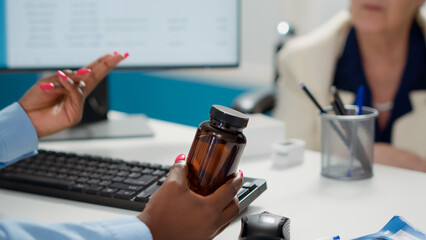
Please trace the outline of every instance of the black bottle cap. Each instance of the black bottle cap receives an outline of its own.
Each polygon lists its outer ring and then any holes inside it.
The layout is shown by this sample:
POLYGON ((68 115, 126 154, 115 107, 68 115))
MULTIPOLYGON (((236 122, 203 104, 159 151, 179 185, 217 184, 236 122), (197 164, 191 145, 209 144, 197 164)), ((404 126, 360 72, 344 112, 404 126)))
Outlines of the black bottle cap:
POLYGON ((219 105, 213 105, 211 108, 210 113, 210 117, 229 125, 239 128, 244 128, 247 126, 249 118, 248 116, 240 112, 230 108, 219 105))

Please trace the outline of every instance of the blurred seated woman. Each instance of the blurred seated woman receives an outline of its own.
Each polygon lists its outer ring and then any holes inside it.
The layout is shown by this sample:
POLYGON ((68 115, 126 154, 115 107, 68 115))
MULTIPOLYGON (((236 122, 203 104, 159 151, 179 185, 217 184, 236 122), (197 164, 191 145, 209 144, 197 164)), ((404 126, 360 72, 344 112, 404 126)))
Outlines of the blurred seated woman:
POLYGON ((279 56, 280 79, 277 106, 275 112, 276 117, 285 120, 287 127, 287 137, 306 139, 308 148, 320 150, 320 121, 318 111, 298 85, 303 82, 322 105, 329 105, 331 98, 330 87, 335 84, 345 104, 353 104, 357 90, 362 84, 365 88, 364 105, 376 108, 380 112, 376 121, 375 135, 374 162, 426 172, 426 46, 425 42, 426 16, 419 10, 425 0, 388 0, 384 1, 372 0, 351 0, 350 11, 343 11, 312 33, 290 40, 279 56))

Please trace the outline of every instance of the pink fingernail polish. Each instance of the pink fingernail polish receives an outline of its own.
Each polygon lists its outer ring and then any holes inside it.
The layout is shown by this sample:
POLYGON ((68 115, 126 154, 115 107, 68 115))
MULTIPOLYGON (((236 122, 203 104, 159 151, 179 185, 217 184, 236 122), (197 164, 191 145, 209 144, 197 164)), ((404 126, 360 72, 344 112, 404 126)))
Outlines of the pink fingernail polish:
POLYGON ((244 178, 244 175, 242 171, 240 169, 239 172, 242 178, 243 176, 244 178))
POLYGON ((113 54, 116 55, 120 53, 118 51, 114 51, 113 54))
POLYGON ((45 83, 40 85, 40 89, 45 90, 49 90, 54 88, 54 84, 52 83, 45 83))
POLYGON ((67 81, 72 85, 74 85, 74 81, 71 79, 61 71, 59 69, 57 72, 57 75, 61 77, 62 79, 67 81))
POLYGON ((81 75, 83 75, 91 72, 91 69, 85 68, 80 69, 76 70, 76 74, 81 75))
POLYGON ((123 54, 124 58, 127 58, 129 55, 129 53, 127 52, 123 54))
POLYGON ((67 80, 68 78, 62 71, 58 70, 57 73, 57 75, 61 77, 62 79, 67 80))
POLYGON ((177 156, 175 160, 175 163, 179 161, 184 161, 186 157, 185 156, 184 154, 181 154, 177 156))

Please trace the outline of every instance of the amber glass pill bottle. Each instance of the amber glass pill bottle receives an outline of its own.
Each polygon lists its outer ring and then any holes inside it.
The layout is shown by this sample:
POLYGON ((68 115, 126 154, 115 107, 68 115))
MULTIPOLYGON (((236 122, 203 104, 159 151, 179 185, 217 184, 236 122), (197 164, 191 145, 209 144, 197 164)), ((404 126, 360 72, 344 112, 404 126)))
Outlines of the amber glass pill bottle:
POLYGON ((223 184, 232 177, 237 170, 240 159, 246 144, 246 138, 242 131, 247 126, 249 117, 235 110, 219 105, 212 105, 210 112, 210 120, 201 123, 198 128, 187 158, 188 170, 188 182, 191 189, 196 192, 202 195, 208 195, 212 193, 223 184))

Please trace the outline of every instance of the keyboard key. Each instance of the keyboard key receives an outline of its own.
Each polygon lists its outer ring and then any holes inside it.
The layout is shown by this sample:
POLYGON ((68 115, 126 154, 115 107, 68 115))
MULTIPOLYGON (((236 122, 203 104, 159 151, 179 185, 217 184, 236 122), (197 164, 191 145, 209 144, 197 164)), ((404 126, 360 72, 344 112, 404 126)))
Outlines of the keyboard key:
POLYGON ((106 173, 106 174, 111 175, 115 175, 118 171, 119 170, 108 170, 106 173))
POLYGON ((114 188, 104 188, 100 193, 100 195, 105 196, 112 197, 114 193, 118 191, 118 189, 114 188))
POLYGON ((79 165, 75 166, 71 164, 69 164, 65 165, 69 168, 74 168, 78 170, 83 170, 87 167, 84 165, 79 165))
POLYGON ((40 176, 29 175, 18 173, 10 173, 2 175, 2 177, 7 179, 25 182, 27 182, 38 185, 55 188, 64 189, 68 189, 73 183, 74 182, 62 179, 56 179, 40 176))
MULTIPOLYGON (((72 175, 68 175, 66 179, 70 181, 75 181, 77 178, 77 176, 72 175)), ((48 176, 48 174, 45 175, 48 176)))
POLYGON ((71 175, 77 175, 75 176, 79 175, 80 172, 76 170, 71 170, 67 173, 71 175))
POLYGON ((127 164, 122 164, 124 165, 121 165, 117 168, 121 171, 127 171, 131 169, 131 167, 126 165, 127 164))
POLYGON ((103 176, 101 175, 103 174, 95 173, 90 176, 90 177, 94 179, 99 179, 103 176))
POLYGON ((148 168, 152 165, 150 163, 146 162, 141 162, 143 163, 139 163, 139 165, 145 168, 148 168))
POLYGON ((122 199, 124 199, 128 200, 132 198, 136 193, 135 191, 121 190, 119 190, 119 191, 115 193, 114 197, 122 199))
POLYGON ((112 181, 115 182, 120 182, 124 181, 125 178, 123 177, 116 177, 112 178, 112 181))
POLYGON ((139 173, 133 172, 127 176, 130 178, 137 178, 141 176, 141 174, 139 173))
POLYGON ((98 179, 89 179, 91 180, 87 181, 87 185, 88 184, 94 185, 99 183, 101 181, 98 179))
POLYGON ((106 173, 105 172, 108 170, 105 168, 100 168, 96 169, 96 171, 97 173, 102 175, 106 173))
POLYGON ((107 167, 112 170, 118 171, 117 168, 118 170, 118 165, 116 164, 112 164, 107 167))
POLYGON ((107 186, 111 184, 113 182, 110 181, 104 180, 100 182, 99 181, 98 185, 103 186, 107 186))
POLYGON ((116 174, 118 176, 124 177, 128 175, 130 173, 126 171, 121 171, 116 174))
MULTIPOLYGON (((67 177, 67 175, 62 173, 63 174, 57 174, 56 178, 61 179, 66 179, 67 177)), ((44 175, 46 174, 41 174, 44 175)))
POLYGON ((147 168, 146 168, 144 169, 143 169, 141 173, 144 174, 150 174, 155 170, 147 168))
POLYGON ((92 166, 93 167, 89 167, 85 168, 85 171, 90 172, 92 172, 96 170, 96 168, 92 166))
POLYGON ((97 194, 102 188, 102 187, 97 185, 93 185, 91 186, 87 186, 85 189, 85 193, 92 194, 97 194))
POLYGON ((138 172, 142 171, 142 168, 140 167, 134 167, 129 170, 133 172, 138 172))
POLYGON ((141 191, 143 188, 143 186, 139 186, 131 185, 120 183, 114 183, 109 186, 109 187, 114 188, 123 189, 121 190, 137 191, 141 191))
POLYGON ((78 183, 74 185, 71 187, 72 192, 73 191, 77 192, 81 192, 87 187, 85 186, 87 185, 78 183))
POLYGON ((145 175, 139 178, 133 179, 135 178, 128 178, 124 180, 124 183, 135 185, 144 186, 148 186, 152 184, 156 181, 157 181, 158 177, 150 175, 145 175))
POLYGON ((92 175, 90 174, 92 173, 85 171, 79 174, 81 175, 79 176, 84 177, 89 177, 92 175))
POLYGON ((90 161, 86 164, 89 166, 95 166, 99 163, 95 161, 94 161, 90 161))
POLYGON ((111 180, 113 177, 113 175, 104 175, 99 179, 104 180, 111 180))
POLYGON ((161 186, 157 185, 152 185, 147 189, 143 191, 136 196, 135 201, 144 202, 148 202, 149 199, 155 192, 161 186))
POLYGON ((81 160, 77 160, 76 163, 80 165, 86 165, 87 164, 87 160, 83 159, 79 159, 81 160))
POLYGON ((161 177, 167 174, 165 173, 167 172, 160 170, 156 170, 151 174, 153 175, 161 177))
POLYGON ((135 199, 135 201, 142 202, 148 202, 149 198, 151 195, 145 191, 143 191, 137 195, 135 199))
POLYGON ((162 167, 161 164, 151 164, 150 168, 156 169, 160 169, 162 167))
POLYGON ((157 185, 162 185, 167 178, 165 175, 163 178, 162 176, 162 178, 158 180, 157 185))
POLYGON ((85 183, 90 179, 86 177, 79 177, 81 178, 77 178, 76 181, 76 182, 81 183, 85 183))
POLYGON ((100 168, 105 168, 109 165, 105 162, 101 162, 100 165, 99 163, 97 167, 100 168))

